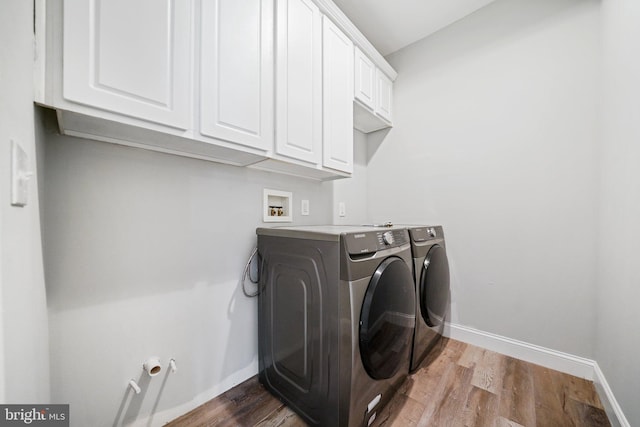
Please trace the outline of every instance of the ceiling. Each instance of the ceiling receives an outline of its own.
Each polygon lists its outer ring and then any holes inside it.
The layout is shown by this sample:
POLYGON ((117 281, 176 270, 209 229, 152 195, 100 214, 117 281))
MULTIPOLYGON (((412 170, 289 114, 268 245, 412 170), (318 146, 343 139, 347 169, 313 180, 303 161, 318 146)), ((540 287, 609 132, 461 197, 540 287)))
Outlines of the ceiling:
POLYGON ((425 37, 489 4, 495 0, 333 0, 339 7, 378 50, 383 55, 387 55, 425 37))

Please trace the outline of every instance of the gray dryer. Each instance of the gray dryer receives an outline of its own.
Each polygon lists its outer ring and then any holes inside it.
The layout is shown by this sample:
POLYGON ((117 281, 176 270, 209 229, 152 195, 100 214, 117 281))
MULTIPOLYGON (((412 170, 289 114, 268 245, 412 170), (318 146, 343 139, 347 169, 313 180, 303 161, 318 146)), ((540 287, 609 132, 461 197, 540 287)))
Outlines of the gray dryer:
POLYGON ((283 401, 309 424, 317 426, 369 426, 408 374, 415 323, 415 295, 409 237, 406 229, 338 226, 264 228, 258 228, 258 252, 261 259, 258 308, 259 328, 259 379, 268 390, 283 401))
POLYGON ((445 324, 450 314, 450 275, 443 230, 443 226, 408 226, 414 264, 416 303, 416 323, 410 369, 412 372, 419 368, 420 364, 437 344, 442 336, 445 324))

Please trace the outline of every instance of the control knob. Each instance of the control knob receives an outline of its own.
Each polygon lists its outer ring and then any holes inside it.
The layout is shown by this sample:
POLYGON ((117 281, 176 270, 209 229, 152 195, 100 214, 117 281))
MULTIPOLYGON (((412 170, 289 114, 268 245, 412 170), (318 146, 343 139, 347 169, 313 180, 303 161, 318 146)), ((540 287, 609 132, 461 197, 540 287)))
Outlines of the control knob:
POLYGON ((382 235, 383 242, 387 245, 392 245, 394 242, 394 237, 392 232, 391 231, 386 231, 388 232, 384 232, 382 235))
POLYGON ((436 237, 437 234, 435 228, 431 227, 427 229, 427 232, 430 237, 436 237))

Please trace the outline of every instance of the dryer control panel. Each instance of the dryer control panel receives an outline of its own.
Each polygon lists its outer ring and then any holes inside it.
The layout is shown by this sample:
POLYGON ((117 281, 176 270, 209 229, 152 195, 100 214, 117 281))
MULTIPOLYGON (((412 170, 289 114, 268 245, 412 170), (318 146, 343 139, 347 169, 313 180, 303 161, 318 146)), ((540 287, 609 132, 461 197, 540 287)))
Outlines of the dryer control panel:
POLYGON ((443 238, 442 226, 427 226, 425 227, 418 227, 410 228, 409 232, 414 242, 422 242, 439 238, 443 238))
POLYGON ((354 255, 372 253, 383 250, 404 245, 409 242, 409 238, 407 230, 403 229, 395 229, 393 230, 380 230, 345 234, 344 237, 348 253, 354 255))

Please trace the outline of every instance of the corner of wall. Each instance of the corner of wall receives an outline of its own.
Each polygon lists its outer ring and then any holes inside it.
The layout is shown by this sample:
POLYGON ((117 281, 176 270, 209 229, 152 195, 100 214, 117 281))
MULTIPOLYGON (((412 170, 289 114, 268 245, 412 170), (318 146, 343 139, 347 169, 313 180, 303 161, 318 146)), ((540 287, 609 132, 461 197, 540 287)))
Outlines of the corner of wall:
POLYGON ((605 377, 597 362, 594 361, 594 377, 593 382, 600 397, 608 417, 612 423, 612 427, 630 427, 630 424, 626 418, 605 377))

